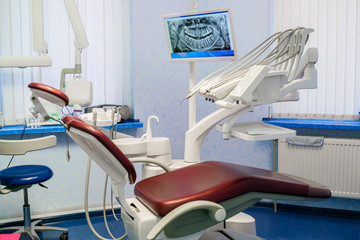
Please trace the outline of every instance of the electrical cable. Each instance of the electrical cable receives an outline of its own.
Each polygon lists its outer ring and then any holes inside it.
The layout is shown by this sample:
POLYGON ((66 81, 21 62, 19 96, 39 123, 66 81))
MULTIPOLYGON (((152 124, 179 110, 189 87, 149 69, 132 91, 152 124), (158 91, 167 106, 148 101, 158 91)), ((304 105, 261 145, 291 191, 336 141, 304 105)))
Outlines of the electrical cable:
MULTIPOLYGON (((8 169, 10 165, 13 160, 15 155, 12 155, 12 156, 7 166, 8 169)), ((25 132, 25 130, 26 126, 24 126, 22 134, 20 140, 22 140, 24 136, 25 132)))
POLYGON ((46 116, 50 118, 48 119, 51 119, 55 121, 60 123, 67 131, 68 129, 68 127, 61 121, 57 119, 50 116, 46 116))

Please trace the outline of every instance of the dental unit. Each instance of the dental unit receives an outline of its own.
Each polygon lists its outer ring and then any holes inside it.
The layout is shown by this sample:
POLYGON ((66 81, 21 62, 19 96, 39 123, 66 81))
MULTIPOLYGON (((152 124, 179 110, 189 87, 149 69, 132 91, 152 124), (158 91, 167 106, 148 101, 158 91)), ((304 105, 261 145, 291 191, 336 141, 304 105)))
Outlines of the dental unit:
POLYGON ((243 114, 252 110, 256 106, 282 101, 297 101, 299 97, 298 89, 313 89, 317 87, 317 73, 314 65, 317 61, 318 56, 316 48, 309 48, 304 52, 306 42, 313 29, 301 28, 287 30, 273 35, 245 56, 217 71, 202 80, 192 89, 188 92, 187 99, 197 93, 214 102, 218 106, 222 108, 200 121, 197 127, 188 131, 186 136, 189 140, 186 143, 186 148, 191 150, 185 150, 185 159, 196 158, 190 161, 198 161, 199 157, 197 155, 190 153, 199 147, 199 141, 205 136, 199 136, 225 118, 229 117, 222 127, 223 138, 228 140, 231 136, 231 129, 234 125, 236 120, 243 114), (201 125, 206 129, 196 133, 201 125), (261 54, 267 51, 270 51, 264 58, 261 54), (270 49, 277 39, 278 41, 271 51, 270 49), (197 145, 192 148, 195 137, 197 145))
MULTIPOLYGON (((310 48, 305 51, 305 45, 312 29, 296 28, 275 34, 247 55, 205 78, 188 93, 187 98, 191 98, 197 93, 214 102, 220 109, 210 114, 186 132, 184 160, 172 160, 169 138, 153 137, 151 129, 151 119, 160 120, 155 116, 149 116, 147 133, 141 138, 129 138, 111 139, 90 123, 75 116, 67 116, 62 119, 68 135, 111 177, 113 193, 121 206, 121 212, 128 238, 132 240, 155 239, 214 239, 219 234, 225 239, 260 239, 255 236, 243 235, 228 229, 221 229, 205 232, 209 228, 231 218, 262 199, 285 200, 322 200, 331 197, 330 189, 312 181, 294 176, 262 169, 217 161, 200 162, 200 147, 207 134, 221 121, 228 118, 224 124, 218 127, 223 133, 225 139, 238 136, 239 125, 235 121, 242 115, 252 110, 257 106, 287 100, 298 100, 297 89, 316 88, 317 84, 315 64, 317 60, 317 50, 310 48), (136 182, 137 176, 133 163, 144 162, 142 180, 136 182), (125 198, 124 188, 129 184, 135 184, 133 197, 125 198)), ((35 97, 45 99, 63 106, 67 104, 65 94, 58 90, 40 83, 31 83, 29 87, 35 97)), ((248 125, 242 135, 248 135, 243 139, 258 140, 267 140, 296 135, 294 131, 289 131, 269 125, 260 125, 271 130, 252 138, 251 128, 256 131, 257 122, 252 125, 248 125)), ((35 107, 44 118, 48 116, 35 101, 35 107)))

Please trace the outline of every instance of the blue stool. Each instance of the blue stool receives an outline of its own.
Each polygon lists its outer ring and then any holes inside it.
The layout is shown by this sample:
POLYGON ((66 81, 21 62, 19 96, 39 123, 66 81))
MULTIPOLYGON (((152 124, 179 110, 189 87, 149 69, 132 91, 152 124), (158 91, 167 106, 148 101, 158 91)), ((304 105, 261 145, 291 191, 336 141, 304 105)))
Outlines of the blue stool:
MULTIPOLYGON (((53 172, 49 167, 42 165, 22 165, 7 168, 0 171, 0 193, 5 194, 18 191, 23 189, 24 197, 23 214, 24 222, 24 226, 13 226, 1 228, 0 231, 7 230, 15 230, 16 233, 26 233, 32 240, 40 240, 36 232, 43 231, 58 231, 63 232, 60 237, 61 240, 68 240, 68 230, 64 228, 45 226, 36 226, 41 220, 31 222, 30 205, 28 199, 28 188, 35 184, 40 184, 48 180, 53 176, 53 172)), ((39 150, 57 145, 56 144, 56 136, 49 136, 41 138, 25 140, 0 140, 0 154, 5 155, 22 155, 29 151, 39 150)))

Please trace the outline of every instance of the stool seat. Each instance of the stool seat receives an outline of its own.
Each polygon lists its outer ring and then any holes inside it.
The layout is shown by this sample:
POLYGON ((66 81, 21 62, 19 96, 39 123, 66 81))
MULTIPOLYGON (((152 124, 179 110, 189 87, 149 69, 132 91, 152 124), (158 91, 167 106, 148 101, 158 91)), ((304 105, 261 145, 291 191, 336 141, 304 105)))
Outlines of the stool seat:
POLYGON ((8 168, 5 169, 0 171, 0 181, 2 185, 11 186, 29 185, 34 184, 40 183, 46 181, 51 178, 53 174, 52 170, 48 167, 43 165, 22 165, 20 166, 16 166, 8 168))

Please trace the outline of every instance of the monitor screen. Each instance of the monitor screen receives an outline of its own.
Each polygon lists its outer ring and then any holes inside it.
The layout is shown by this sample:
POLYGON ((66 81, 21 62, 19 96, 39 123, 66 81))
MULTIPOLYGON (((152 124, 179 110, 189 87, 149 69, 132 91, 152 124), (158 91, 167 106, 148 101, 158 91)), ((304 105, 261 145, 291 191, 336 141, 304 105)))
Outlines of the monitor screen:
POLYGON ((210 10, 167 15, 163 16, 163 20, 168 46, 170 58, 171 61, 193 61, 216 60, 236 60, 236 51, 234 37, 232 30, 232 22, 230 9, 217 9, 215 10, 210 10))

